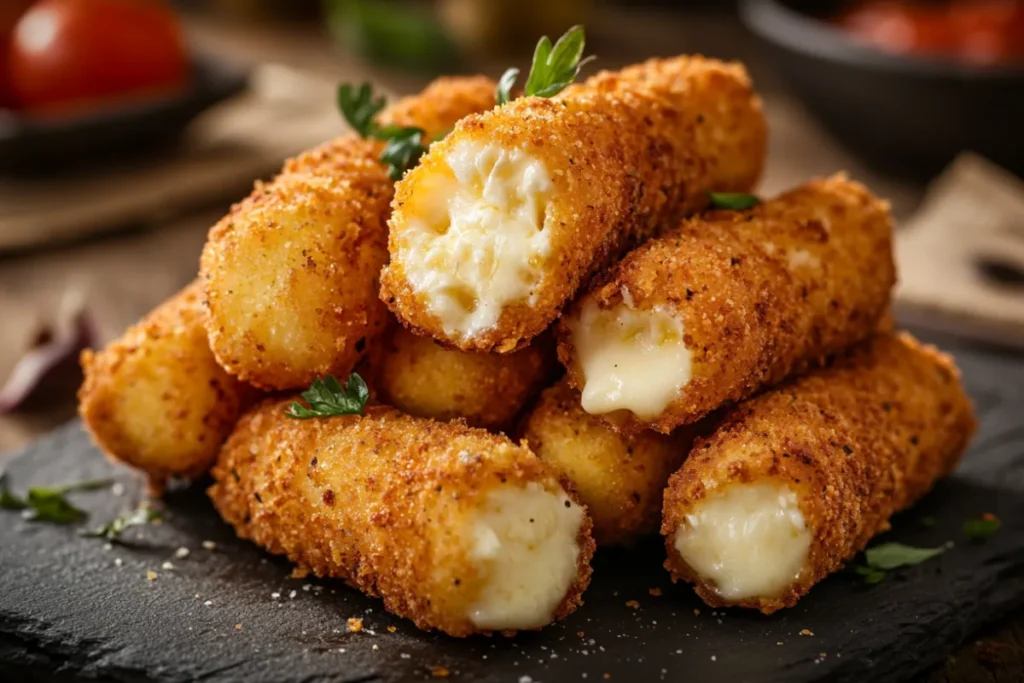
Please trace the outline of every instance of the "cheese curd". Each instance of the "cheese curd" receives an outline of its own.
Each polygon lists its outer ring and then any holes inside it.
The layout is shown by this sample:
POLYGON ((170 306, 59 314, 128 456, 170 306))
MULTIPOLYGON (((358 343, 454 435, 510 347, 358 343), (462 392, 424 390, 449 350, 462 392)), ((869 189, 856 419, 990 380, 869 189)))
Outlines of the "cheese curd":
POLYGON ((650 310, 636 310, 626 292, 623 303, 610 309, 601 309, 595 301, 589 300, 583 305, 580 315, 568 323, 583 376, 582 406, 587 413, 604 414, 619 410, 628 410, 641 419, 656 418, 689 382, 692 369, 691 353, 684 343, 684 326, 682 320, 667 307, 656 306, 650 310))
POLYGON ((547 205, 554 187, 544 164, 524 151, 463 139, 445 157, 450 176, 427 179, 432 195, 402 232, 399 257, 412 288, 425 297, 428 310, 440 320, 447 334, 469 338, 494 327, 507 305, 522 302, 533 303, 533 293, 543 276, 545 263, 551 252, 550 232, 546 227, 547 205))
POLYGON ((675 532, 674 544, 682 559, 706 581, 712 583, 720 596, 731 601, 778 596, 797 579, 806 562, 811 538, 794 492, 784 485, 773 481, 762 481, 757 483, 732 485, 719 492, 713 492, 697 505, 675 532))

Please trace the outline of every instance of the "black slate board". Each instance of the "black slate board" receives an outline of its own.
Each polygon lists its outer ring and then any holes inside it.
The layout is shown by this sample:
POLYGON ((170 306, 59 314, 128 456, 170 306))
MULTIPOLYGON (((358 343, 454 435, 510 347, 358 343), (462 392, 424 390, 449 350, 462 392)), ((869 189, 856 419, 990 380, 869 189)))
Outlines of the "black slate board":
MULTIPOLYGON (((795 608, 770 617, 734 610, 711 611, 685 585, 672 586, 661 568, 663 548, 656 540, 632 551, 601 551, 595 560, 595 577, 583 607, 567 620, 538 634, 459 640, 420 632, 407 622, 383 612, 380 604, 337 582, 289 579, 289 564, 237 539, 219 519, 200 488, 170 495, 164 524, 129 533, 138 542, 128 548, 78 536, 77 529, 25 522, 15 513, 0 513, 0 680, 164 680, 341 682, 431 680, 433 667, 446 667, 452 680, 520 683, 589 680, 703 682, 898 681, 937 663, 979 628, 1024 604, 1024 360, 945 343, 956 354, 981 417, 981 429, 957 476, 942 484, 915 509, 897 518, 889 538, 928 547, 956 541, 944 555, 874 586, 866 586, 850 573, 840 573, 821 584, 795 608), (1003 520, 1003 528, 985 543, 969 543, 961 534, 963 520, 992 511, 1003 520), (363 633, 347 633, 346 618, 363 617, 363 633), (179 546, 191 549, 186 560, 171 557, 179 546), (919 522, 926 515, 937 521, 929 528, 919 522), (203 549, 203 540, 215 542, 216 550, 203 549)), ((143 495, 140 480, 128 470, 106 463, 75 422, 29 448, 8 468, 17 488, 112 475, 125 487, 121 497, 102 492, 77 494, 97 525, 134 506, 143 495)))

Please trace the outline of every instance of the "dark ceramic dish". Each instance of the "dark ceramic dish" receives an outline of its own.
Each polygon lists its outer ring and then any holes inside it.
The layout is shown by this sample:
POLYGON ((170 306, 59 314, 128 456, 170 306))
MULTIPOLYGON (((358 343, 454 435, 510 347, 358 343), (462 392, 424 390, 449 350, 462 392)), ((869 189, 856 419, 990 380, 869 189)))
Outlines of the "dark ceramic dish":
POLYGON ((150 152, 173 141, 196 116, 213 105, 243 91, 247 83, 247 75, 238 69, 209 58, 198 57, 193 60, 191 82, 186 90, 172 97, 137 102, 58 119, 33 120, 13 110, 0 110, 0 172, 33 174, 57 172, 93 162, 150 152))
POLYGON ((768 45, 783 76, 816 116, 849 148, 881 170, 918 175, 932 174, 962 150, 973 150, 1022 175, 1024 170, 1024 64, 984 68, 944 60, 890 54, 854 42, 841 30, 822 20, 833 15, 846 3, 814 0, 741 0, 741 14, 746 25, 768 45))

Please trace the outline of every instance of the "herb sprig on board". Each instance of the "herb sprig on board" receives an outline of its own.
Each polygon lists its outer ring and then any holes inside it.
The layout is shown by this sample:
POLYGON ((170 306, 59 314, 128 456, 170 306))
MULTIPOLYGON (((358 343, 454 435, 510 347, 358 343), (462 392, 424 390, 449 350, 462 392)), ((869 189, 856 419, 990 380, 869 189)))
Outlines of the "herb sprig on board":
POLYGON ((9 487, 6 474, 0 478, 0 509, 21 510, 27 519, 60 524, 72 524, 86 519, 88 514, 69 501, 67 495, 74 492, 101 489, 111 485, 111 480, 97 480, 77 482, 53 487, 35 487, 28 489, 26 497, 22 497, 13 493, 9 487))
POLYGON ((865 582, 871 584, 879 583, 886 578, 888 572, 903 567, 916 565, 933 558, 944 552, 946 548, 942 546, 935 548, 919 548, 898 543, 892 542, 870 547, 864 552, 865 564, 856 566, 855 571, 864 578, 865 582))
POLYGON ((160 513, 144 504, 132 511, 113 520, 102 526, 87 532, 83 535, 90 537, 102 538, 108 541, 118 541, 125 530, 131 527, 145 525, 162 518, 160 513))

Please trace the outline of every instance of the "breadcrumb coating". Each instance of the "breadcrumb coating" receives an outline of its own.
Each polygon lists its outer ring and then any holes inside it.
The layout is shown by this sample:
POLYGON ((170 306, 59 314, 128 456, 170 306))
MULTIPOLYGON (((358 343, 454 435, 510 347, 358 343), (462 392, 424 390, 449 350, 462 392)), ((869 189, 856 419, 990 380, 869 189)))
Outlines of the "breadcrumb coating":
POLYGON ((880 334, 829 366, 733 407, 710 437, 698 439, 686 463, 670 480, 665 496, 662 532, 666 537, 669 558, 666 565, 673 577, 693 583, 698 594, 711 606, 736 604, 769 613, 795 604, 811 587, 838 569, 866 546, 872 537, 888 529, 891 515, 910 506, 956 467, 976 427, 972 406, 959 380, 959 373, 951 358, 905 334, 895 335, 880 334), (749 597, 735 602, 723 599, 712 583, 707 582, 683 561, 673 541, 677 531, 706 499, 738 486, 766 482, 781 483, 794 493, 811 539, 803 568, 792 583, 778 594, 749 597))
POLYGON ((693 439, 687 428, 668 436, 646 431, 633 435, 618 434, 599 419, 585 412, 580 405, 580 395, 563 379, 543 392, 523 422, 522 437, 539 458, 556 469, 571 481, 593 520, 593 535, 598 546, 630 546, 641 537, 656 533, 660 525, 663 493, 669 477, 683 463, 693 439))
POLYGON ((642 417, 622 408, 604 416, 620 430, 650 428, 666 434, 679 425, 692 423, 721 406, 741 400, 796 373, 802 372, 870 336, 884 322, 896 276, 892 254, 892 223, 887 203, 874 197, 862 185, 839 175, 811 182, 746 211, 713 211, 697 217, 634 250, 572 305, 558 324, 559 355, 574 386, 581 389, 603 377, 585 375, 579 345, 590 331, 580 318, 587 311, 661 311, 681 323, 688 377, 679 384, 660 412, 642 417))
POLYGON ((153 491, 161 491, 166 480, 172 477, 194 479, 206 473, 245 406, 253 399, 257 392, 224 372, 211 353, 203 325, 202 288, 198 280, 173 296, 101 351, 84 351, 81 358, 85 380, 78 394, 79 413, 97 445, 110 456, 146 473, 153 491))
POLYGON ((551 335, 541 335, 525 348, 511 354, 480 353, 447 348, 427 337, 417 336, 396 324, 379 343, 381 355, 371 362, 370 380, 381 403, 392 406, 407 414, 443 420, 462 418, 470 425, 496 431, 507 429, 523 408, 560 370, 551 335))
MULTIPOLYGON (((347 375, 362 357, 368 345, 386 329, 388 315, 378 296, 378 274, 388 258, 386 221, 394 185, 378 158, 384 143, 346 135, 288 161, 273 182, 258 183, 250 196, 237 205, 211 231, 200 262, 208 305, 207 327, 211 346, 220 364, 231 374, 267 390, 305 387, 315 378, 329 374, 347 375)), ((494 102, 494 82, 482 77, 438 79, 419 95, 401 100, 381 113, 382 122, 423 127, 430 136, 448 131, 462 116, 490 108, 494 102)))
MULTIPOLYGON (((561 497, 566 508, 576 507, 574 494, 566 492, 555 473, 528 450, 500 436, 456 422, 444 423, 406 416, 390 408, 370 407, 364 415, 300 421, 285 417, 286 400, 270 400, 245 415, 225 445, 212 472, 216 483, 208 491, 219 513, 239 534, 318 576, 339 578, 368 594, 381 597, 387 610, 413 620, 421 629, 438 629, 456 637, 485 631, 467 616, 489 586, 465 532, 468 523, 482 515, 494 491, 520 491, 532 488, 561 497)), ((581 511, 575 539, 576 554, 575 573, 549 613, 548 621, 564 618, 580 604, 580 595, 589 582, 593 544, 590 519, 581 511)))
POLYGON ((452 134, 434 146, 397 186, 390 226, 391 261, 382 275, 382 298, 406 327, 465 350, 513 352, 548 327, 579 288, 595 274, 655 232, 706 206, 708 190, 747 191, 758 181, 764 161, 766 130, 761 104, 742 65, 689 56, 648 62, 617 73, 604 72, 551 98, 527 97, 461 121, 452 134), (449 221, 463 221, 456 204, 439 205, 439 195, 459 186, 450 164, 467 150, 479 150, 475 168, 482 178, 461 186, 467 192, 483 192, 488 202, 502 183, 509 200, 495 199, 498 214, 525 217, 521 207, 535 203, 542 239, 531 238, 531 253, 510 253, 508 245, 484 243, 479 249, 505 253, 465 255, 463 244, 450 253, 424 255, 421 233, 449 234, 449 221), (482 268, 481 280, 497 277, 494 272, 521 258, 503 282, 515 275, 522 281, 489 303, 489 292, 499 292, 500 284, 482 285, 487 292, 474 291, 450 260, 464 259, 463 272, 482 268), (431 302, 439 296, 474 320, 470 333, 453 329, 431 302), (501 175, 517 163, 522 177, 513 181, 501 175))

